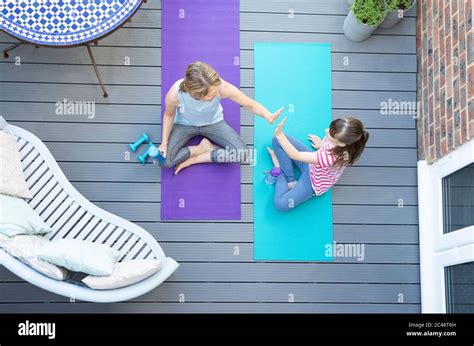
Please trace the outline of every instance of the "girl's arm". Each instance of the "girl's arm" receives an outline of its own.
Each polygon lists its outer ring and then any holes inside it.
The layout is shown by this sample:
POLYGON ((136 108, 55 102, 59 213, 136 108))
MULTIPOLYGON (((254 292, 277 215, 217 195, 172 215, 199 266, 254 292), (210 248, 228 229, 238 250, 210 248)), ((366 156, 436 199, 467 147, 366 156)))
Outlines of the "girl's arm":
POLYGON ((250 98, 237 88, 233 85, 221 79, 222 83, 219 88, 219 92, 222 98, 227 98, 237 103, 245 108, 252 113, 262 117, 266 120, 271 124, 275 123, 274 122, 283 111, 283 107, 278 110, 274 113, 272 113, 262 105, 256 101, 250 98))
POLYGON ((163 115, 162 130, 162 140, 160 145, 158 148, 165 158, 167 153, 166 154, 167 149, 169 136, 172 128, 175 114, 179 102, 178 98, 177 93, 174 87, 171 87, 167 94, 165 98, 165 110, 163 115))
POLYGON ((275 136, 280 144, 284 150, 292 160, 294 160, 307 163, 316 164, 318 163, 318 159, 314 152, 301 152, 296 149, 293 145, 287 138, 283 132, 282 129, 286 121, 286 117, 277 127, 275 130, 275 136))

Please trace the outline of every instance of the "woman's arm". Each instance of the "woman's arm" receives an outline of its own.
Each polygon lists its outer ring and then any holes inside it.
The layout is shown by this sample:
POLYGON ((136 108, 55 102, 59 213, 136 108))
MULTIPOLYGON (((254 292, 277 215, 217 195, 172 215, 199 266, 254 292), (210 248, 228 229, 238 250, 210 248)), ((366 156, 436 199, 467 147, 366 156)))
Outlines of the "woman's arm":
POLYGON ((222 83, 219 88, 219 92, 222 98, 227 98, 237 103, 245 108, 252 113, 262 117, 268 121, 271 125, 275 121, 282 112, 283 111, 283 107, 278 110, 274 113, 272 113, 262 105, 256 101, 250 98, 237 88, 233 85, 221 79, 222 83))
POLYGON ((275 136, 280 144, 284 150, 292 160, 308 163, 314 164, 318 163, 317 155, 315 155, 315 152, 301 152, 296 149, 293 145, 287 138, 283 132, 282 129, 286 121, 286 117, 277 127, 275 130, 275 136))
POLYGON ((162 140, 160 145, 158 149, 159 149, 163 156, 166 157, 167 152, 168 141, 169 137, 173 124, 175 113, 179 102, 176 90, 172 87, 168 92, 165 98, 165 110, 163 115, 162 128, 162 140))

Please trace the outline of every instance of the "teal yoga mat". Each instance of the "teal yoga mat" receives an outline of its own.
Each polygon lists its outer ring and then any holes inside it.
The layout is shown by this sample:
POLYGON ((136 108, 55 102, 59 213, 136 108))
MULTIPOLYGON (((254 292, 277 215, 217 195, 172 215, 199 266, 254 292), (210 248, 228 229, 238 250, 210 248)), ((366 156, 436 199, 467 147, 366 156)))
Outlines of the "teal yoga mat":
MULTIPOLYGON (((285 110, 281 118, 287 116, 287 120, 284 132, 311 146, 306 136, 311 133, 323 138, 331 120, 331 48, 330 44, 305 43, 255 43, 254 49, 255 99, 273 111, 284 105, 285 110)), ((299 261, 332 261, 332 256, 326 254, 326 245, 331 245, 333 241, 332 228, 332 192, 328 191, 320 197, 315 197, 289 212, 280 212, 274 206, 274 185, 265 184, 263 172, 268 171, 272 166, 266 147, 271 146, 274 130, 278 122, 271 126, 263 119, 258 117, 255 121, 254 132, 254 145, 258 159, 253 171, 254 199, 254 260, 299 261)))

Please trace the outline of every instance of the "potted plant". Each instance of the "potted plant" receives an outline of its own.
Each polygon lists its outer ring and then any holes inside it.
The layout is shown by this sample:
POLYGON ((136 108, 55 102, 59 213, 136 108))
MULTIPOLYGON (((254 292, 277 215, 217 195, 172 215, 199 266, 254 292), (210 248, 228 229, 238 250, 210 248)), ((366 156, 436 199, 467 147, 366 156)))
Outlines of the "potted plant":
POLYGON ((371 35, 385 18, 387 11, 387 6, 384 0, 355 0, 353 4, 350 7, 350 11, 344 22, 343 30, 346 36, 350 40, 358 42, 363 41, 370 37, 371 35))
POLYGON ((399 23, 399 22, 404 16, 405 12, 411 9, 415 4, 417 0, 385 0, 386 2, 388 12, 384 20, 380 25, 381 28, 387 29, 392 27, 399 23))

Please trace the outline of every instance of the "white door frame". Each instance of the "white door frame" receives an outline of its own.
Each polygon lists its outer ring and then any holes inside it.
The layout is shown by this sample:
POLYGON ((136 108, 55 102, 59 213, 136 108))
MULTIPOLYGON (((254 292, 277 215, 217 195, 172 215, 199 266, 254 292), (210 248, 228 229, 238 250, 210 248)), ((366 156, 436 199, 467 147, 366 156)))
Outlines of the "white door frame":
POLYGON ((467 227, 448 234, 443 234, 443 211, 442 188, 442 178, 449 175, 474 162, 474 140, 471 140, 429 166, 425 161, 418 161, 418 194, 419 228, 421 301, 423 313, 446 313, 445 286, 445 280, 444 267, 474 261, 474 226, 467 227))

